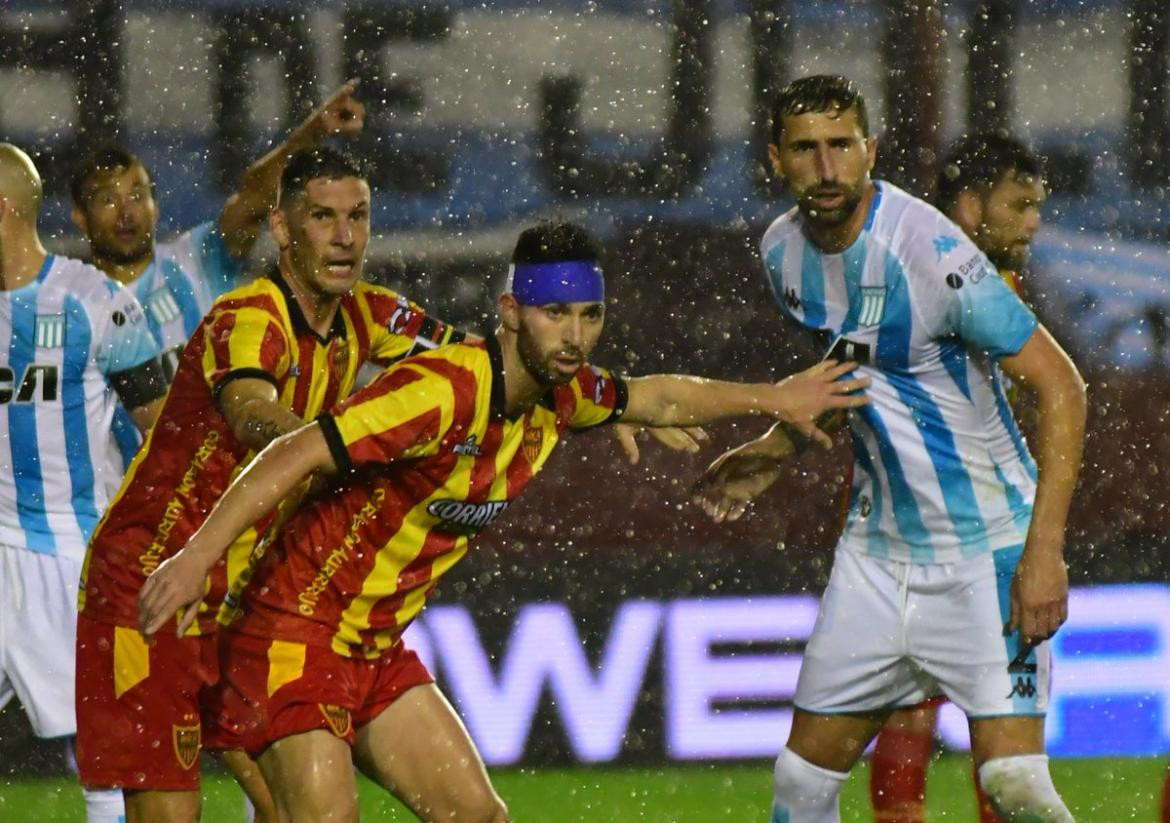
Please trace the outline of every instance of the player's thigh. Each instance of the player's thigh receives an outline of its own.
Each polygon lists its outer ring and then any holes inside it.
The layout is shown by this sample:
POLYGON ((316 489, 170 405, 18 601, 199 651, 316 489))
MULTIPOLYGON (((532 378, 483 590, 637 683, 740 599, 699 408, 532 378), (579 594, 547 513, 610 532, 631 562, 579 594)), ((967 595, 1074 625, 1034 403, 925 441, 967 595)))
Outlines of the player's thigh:
POLYGON ((38 737, 56 737, 72 735, 76 732, 74 705, 77 599, 81 560, 70 557, 40 554, 16 547, 0 546, 0 561, 5 567, 4 589, 0 594, 4 624, 3 655, 5 672, 38 737))
POLYGON ((833 715, 815 714, 796 709, 787 747, 806 761, 822 768, 838 772, 849 772, 856 763, 869 743, 881 729, 888 715, 884 712, 833 715))
POLYGON ((1045 752, 1044 718, 1027 716, 1006 716, 998 717, 971 719, 969 723, 972 747, 972 757, 976 767, 991 759, 1020 755, 1039 754, 1045 752))
POLYGON ((274 800, 257 762, 241 750, 219 750, 216 754, 232 774, 236 781, 246 794, 253 807, 255 823, 274 823, 278 819, 274 800))
POLYGON ((199 791, 124 791, 126 823, 199 823, 201 809, 201 800, 199 791))
POLYGON ((278 739, 257 758, 264 780, 272 794, 279 818, 290 823, 347 823, 358 820, 357 790, 349 742, 325 730, 316 729, 278 739))
POLYGON ((890 715, 886 723, 887 728, 914 734, 933 735, 937 721, 938 709, 938 703, 932 700, 908 707, 894 710, 890 715))
POLYGON ((372 720, 357 730, 354 752, 355 762, 364 774, 393 793, 423 819, 506 819, 505 807, 492 787, 482 760, 463 724, 439 689, 432 683, 416 686, 405 692, 372 720))

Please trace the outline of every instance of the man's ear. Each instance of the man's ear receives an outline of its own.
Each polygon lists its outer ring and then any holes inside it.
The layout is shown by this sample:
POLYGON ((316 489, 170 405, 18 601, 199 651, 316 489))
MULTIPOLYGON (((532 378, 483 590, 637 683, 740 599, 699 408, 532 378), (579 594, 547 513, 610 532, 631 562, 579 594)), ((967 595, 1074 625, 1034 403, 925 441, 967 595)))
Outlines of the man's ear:
POLYGON ((951 217, 969 236, 974 236, 983 222, 983 200, 976 191, 966 189, 957 194, 952 210, 951 217))
POLYGON ((270 231, 279 249, 283 251, 287 249, 291 244, 291 236, 288 227, 286 213, 281 208, 274 208, 269 215, 269 221, 270 231))
POLYGON ((518 331, 520 324, 519 316, 520 306, 513 294, 509 293, 500 294, 498 301, 498 309, 501 322, 506 330, 514 333, 518 331))
POLYGON ((779 151, 778 146, 773 143, 769 143, 768 148, 768 155, 772 172, 777 179, 783 182, 784 176, 780 162, 779 151))
POLYGON ((877 137, 871 137, 866 138, 867 166, 867 171, 872 172, 876 164, 877 150, 877 137))
POLYGON ((70 215, 72 224, 84 235, 88 237, 88 222, 84 212, 76 204, 71 207, 70 215))

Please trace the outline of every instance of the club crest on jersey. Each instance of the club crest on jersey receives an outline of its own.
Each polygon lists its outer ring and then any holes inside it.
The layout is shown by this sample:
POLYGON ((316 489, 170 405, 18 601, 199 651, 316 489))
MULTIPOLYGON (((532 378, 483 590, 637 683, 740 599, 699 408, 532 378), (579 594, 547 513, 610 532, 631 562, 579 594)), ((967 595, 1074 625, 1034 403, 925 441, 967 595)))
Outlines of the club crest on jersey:
POLYGON ((191 769, 197 761, 201 745, 201 727, 197 724, 190 726, 172 725, 172 732, 173 747, 177 760, 185 771, 191 769))
POLYGON ((152 293, 147 300, 147 308, 158 325, 165 325, 180 316, 181 312, 180 306, 169 289, 163 288, 152 293))
POLYGON ((523 437, 522 445, 522 449, 525 456, 531 464, 535 464, 541 452, 543 444, 543 428, 529 427, 526 425, 523 437))
POLYGON ((858 325, 870 327, 878 325, 883 318, 886 298, 886 287, 882 286, 866 287, 861 287, 861 305, 858 317, 858 325))
POLYGON ((58 348, 63 347, 65 339, 65 318, 64 314, 44 315, 37 314, 35 318, 34 325, 34 337, 35 345, 39 348, 58 348))
POLYGON ((403 299, 399 299, 397 306, 386 325, 393 334, 402 334, 411 321, 414 315, 414 311, 409 302, 403 299))
POLYGON ((344 738, 350 733, 352 726, 351 714, 348 710, 338 706, 327 704, 317 704, 332 733, 339 738, 344 738))
POLYGON ((348 361, 349 351, 348 342, 343 338, 335 341, 331 359, 332 361, 332 366, 334 370, 340 370, 344 368, 348 361))

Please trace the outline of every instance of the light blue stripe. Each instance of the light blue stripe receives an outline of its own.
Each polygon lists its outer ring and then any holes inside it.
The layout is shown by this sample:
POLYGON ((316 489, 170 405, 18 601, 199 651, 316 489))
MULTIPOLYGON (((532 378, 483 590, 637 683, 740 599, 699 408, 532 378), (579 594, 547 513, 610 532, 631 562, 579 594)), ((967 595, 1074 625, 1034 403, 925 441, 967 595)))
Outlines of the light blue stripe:
MULTIPOLYGON (((189 337, 200 323, 204 313, 200 306, 199 301, 187 278, 177 264, 171 260, 165 260, 160 263, 160 269, 163 275, 164 282, 176 300, 182 312, 184 334, 189 337)), ((160 346, 167 345, 160 340, 160 346)))
MULTIPOLYGON (((1011 586, 1019 561, 1024 549, 1022 545, 997 550, 992 553, 995 567, 997 590, 1001 620, 1006 625, 1011 615, 1011 586)), ((1038 691, 1030 697, 1018 694, 1012 693, 1013 714, 1022 715, 1034 714, 1038 712, 1038 691)), ((1005 649, 1008 663, 1013 662, 1020 650, 1020 633, 1017 629, 1004 637, 1005 649)), ((1024 662, 1035 666, 1037 659, 1034 647, 1028 654, 1024 662)), ((1038 677, 1031 677, 1033 685, 1038 686, 1038 677)), ((1008 678, 1014 684, 1015 676, 1008 678)))
POLYGON ((67 295, 65 303, 67 337, 65 341, 63 374, 61 381, 62 401, 64 406, 65 450, 70 478, 73 507, 78 526, 86 542, 96 525, 99 517, 94 496, 94 472, 89 445, 84 376, 88 365, 92 334, 88 313, 78 299, 67 295))
POLYGON ((149 299, 155 285, 155 279, 152 275, 158 262, 156 262, 151 264, 135 282, 133 288, 134 295, 143 308, 150 332, 160 347, 166 346, 162 327, 157 321, 151 308, 149 299))
POLYGON ((886 313, 879 337, 879 356, 888 378, 918 429, 933 467, 946 510, 960 542, 960 550, 964 557, 989 550, 985 524, 979 509, 971 480, 941 410, 925 388, 909 372, 910 333, 913 321, 904 270, 892 252, 887 259, 886 272, 887 294, 886 313))
MULTIPOLYGON (((871 479, 871 510, 866 529, 868 546, 867 551, 871 556, 887 558, 891 555, 887 536, 881 531, 881 521, 884 510, 884 499, 877 472, 862 438, 855 432, 851 432, 855 462, 871 479)), ((851 512, 855 512, 858 501, 851 499, 851 512)))
POLYGON ((123 470, 128 468, 142 441, 141 436, 131 417, 120 401, 115 407, 114 415, 111 428, 118 448, 123 460, 123 470))
POLYGON ((1032 509, 1018 489, 1009 481, 997 464, 995 471, 997 477, 1003 486, 1005 496, 1015 524, 1019 529, 1022 535, 1026 535, 1030 525, 1032 509))
POLYGON ((790 823, 790 816, 788 810, 781 807, 778 803, 774 803, 771 818, 771 823, 790 823))
POLYGON ((843 253, 843 273, 846 289, 848 310, 841 326, 839 334, 845 335, 857 329, 862 300, 861 295, 861 283, 868 252, 868 232, 863 231, 858 240, 843 253))
POLYGON ((901 537, 910 548, 912 562, 926 563, 934 561, 934 553, 929 534, 922 520, 917 502, 909 485, 887 428, 874 407, 870 405, 858 408, 859 419, 871 427, 878 445, 879 457, 885 471, 892 498, 892 508, 894 519, 901 537))
MULTIPOLYGON (((8 407, 8 434, 13 464, 18 519, 25 532, 28 548, 39 553, 56 554, 56 543, 49 526, 44 503, 44 485, 36 426, 36 404, 9 402, 8 407)), ((8 359, 8 364, 14 375, 14 400, 22 378, 34 355, 36 303, 40 280, 51 263, 51 256, 38 278, 38 285, 11 292, 13 323, 8 359)))
MULTIPOLYGON (((238 279, 241 267, 240 263, 233 258, 228 250, 217 225, 211 223, 200 240, 199 247, 202 270, 202 279, 208 286, 213 299, 234 287, 238 279)), ((200 314, 207 313, 205 308, 200 314)), ((190 329, 188 335, 194 330, 190 329)))
POLYGON ((782 265, 785 243, 781 242, 772 246, 765 255, 765 264, 767 275, 772 286, 774 299, 781 311, 787 313, 788 309, 785 300, 782 273, 782 265))
POLYGON ((826 320, 824 275, 822 264, 823 257, 810 241, 805 240, 802 251, 801 282, 801 300, 803 305, 804 321, 805 325, 819 329, 824 328, 826 320))
POLYGON ((973 402, 973 398, 970 389, 967 370, 968 352, 965 346, 957 341, 949 340, 940 343, 940 358, 944 367, 962 393, 968 401, 973 402))
POLYGON ((991 364, 991 384, 999 418, 1011 438, 1019 458, 1029 476, 1034 483, 1038 480, 1037 466, 1027 447, 1026 443, 1015 420, 1003 386, 1001 375, 997 365, 991 364))

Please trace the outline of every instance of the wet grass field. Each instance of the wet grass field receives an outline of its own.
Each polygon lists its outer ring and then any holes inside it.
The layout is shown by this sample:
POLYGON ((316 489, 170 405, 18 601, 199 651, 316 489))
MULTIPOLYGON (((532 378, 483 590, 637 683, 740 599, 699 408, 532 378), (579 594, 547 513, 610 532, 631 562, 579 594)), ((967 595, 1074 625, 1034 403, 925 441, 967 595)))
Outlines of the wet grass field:
MULTIPOLYGON (((710 821, 767 821, 771 794, 770 763, 756 765, 675 767, 654 769, 495 770, 492 776, 515 821, 648 821, 700 823, 710 821)), ((1156 823, 1167 760, 1155 758, 1053 760, 1054 781, 1078 821, 1156 823)), ((74 784, 62 779, 30 779, 0 783, 0 821, 37 821, 67 823, 84 821, 83 804, 74 784)), ((975 820, 969 761, 960 755, 943 755, 933 763, 927 805, 929 821, 963 821, 975 820)), ((242 795, 229 778, 217 775, 204 780, 204 822, 243 821, 242 795)), ((360 789, 363 820, 413 820, 401 806, 374 785, 363 782, 360 789)), ((848 782, 842 801, 843 821, 871 821, 867 792, 868 766, 864 763, 848 782)))

